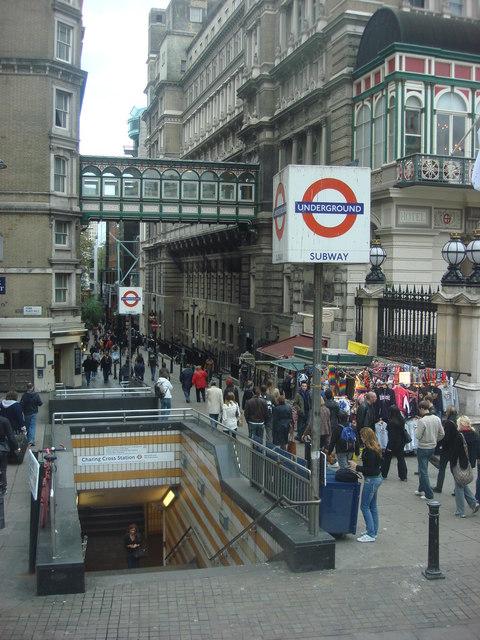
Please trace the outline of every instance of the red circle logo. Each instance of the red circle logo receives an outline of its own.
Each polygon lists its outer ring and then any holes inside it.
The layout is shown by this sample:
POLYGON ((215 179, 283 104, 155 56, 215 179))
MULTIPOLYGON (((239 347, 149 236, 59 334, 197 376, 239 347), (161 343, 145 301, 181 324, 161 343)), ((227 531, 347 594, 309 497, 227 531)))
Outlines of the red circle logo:
POLYGON ((125 306, 130 307, 130 308, 134 307, 139 303, 141 299, 135 291, 131 290, 129 290, 123 295, 121 299, 125 306))
MULTIPOLYGON (((332 178, 325 178, 317 181, 308 188, 305 193, 302 200, 305 202, 313 202, 316 195, 322 191, 327 189, 331 189, 341 193, 348 204, 356 204, 357 202, 355 195, 350 187, 342 181, 332 178)), ((338 237, 349 231, 353 226, 356 220, 357 214, 352 214, 346 215, 344 220, 339 225, 332 227, 326 227, 317 222, 313 214, 307 213, 302 214, 305 223, 310 230, 317 235, 328 238, 338 237)))
MULTIPOLYGON (((278 240, 281 240, 285 228, 286 218, 286 213, 282 215, 274 218, 275 229, 278 240), (282 223, 280 227, 278 224, 278 219, 282 217, 282 223)), ((286 198, 284 186, 282 182, 280 182, 277 187, 274 210, 278 207, 279 196, 282 200, 281 204, 286 204, 286 198)))

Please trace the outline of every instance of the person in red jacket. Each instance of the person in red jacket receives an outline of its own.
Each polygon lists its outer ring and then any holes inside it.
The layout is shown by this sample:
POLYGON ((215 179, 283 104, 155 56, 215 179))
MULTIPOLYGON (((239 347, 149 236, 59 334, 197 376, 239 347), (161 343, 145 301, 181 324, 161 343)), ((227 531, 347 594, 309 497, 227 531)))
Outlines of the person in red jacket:
POLYGON ((207 385, 207 380, 208 376, 207 372, 198 364, 192 378, 192 383, 196 390, 196 396, 197 402, 203 401, 204 403, 206 400, 205 392, 207 385))

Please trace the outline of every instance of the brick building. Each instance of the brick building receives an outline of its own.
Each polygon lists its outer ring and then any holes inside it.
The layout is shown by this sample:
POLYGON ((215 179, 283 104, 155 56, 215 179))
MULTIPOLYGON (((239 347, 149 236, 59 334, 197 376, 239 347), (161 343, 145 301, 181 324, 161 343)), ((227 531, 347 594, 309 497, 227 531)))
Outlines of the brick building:
POLYGON ((0 257, 0 277, 4 278, 5 288, 0 297, 0 390, 24 389, 27 381, 33 381, 39 391, 51 390, 60 381, 73 386, 80 384, 79 342, 85 330, 80 318, 80 272, 79 249, 80 223, 78 201, 78 170, 79 116, 87 74, 80 69, 82 38, 82 0, 37 0, 33 3, 26 0, 4 0, 0 5, 0 23, 3 29, 0 44, 0 155, 8 166, 0 174, 0 232, 2 251, 0 257))

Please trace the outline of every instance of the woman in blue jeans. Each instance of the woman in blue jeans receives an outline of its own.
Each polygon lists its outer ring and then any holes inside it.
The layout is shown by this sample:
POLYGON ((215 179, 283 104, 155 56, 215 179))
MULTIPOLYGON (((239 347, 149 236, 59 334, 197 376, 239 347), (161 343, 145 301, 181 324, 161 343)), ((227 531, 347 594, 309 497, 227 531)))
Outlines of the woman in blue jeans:
POLYGON ((378 519, 377 498, 378 490, 382 482, 381 469, 382 455, 382 451, 375 434, 373 430, 368 427, 363 427, 360 432, 360 437, 364 445, 362 453, 362 465, 357 465, 354 461, 349 461, 350 468, 364 474, 364 484, 361 499, 361 509, 366 525, 366 531, 356 540, 362 543, 371 542, 375 542, 378 531, 378 519))

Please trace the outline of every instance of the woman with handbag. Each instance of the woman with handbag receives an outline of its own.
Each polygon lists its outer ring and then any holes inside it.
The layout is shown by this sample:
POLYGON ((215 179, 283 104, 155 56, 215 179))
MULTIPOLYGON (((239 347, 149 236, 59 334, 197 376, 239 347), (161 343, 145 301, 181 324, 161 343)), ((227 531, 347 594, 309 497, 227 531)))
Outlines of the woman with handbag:
POLYGON ((127 559, 127 565, 128 569, 134 569, 139 568, 139 556, 137 550, 141 548, 141 537, 138 531, 137 525, 132 523, 128 527, 127 531, 124 537, 124 548, 126 549, 127 559))
POLYGON ((457 434, 454 441, 452 455, 450 460, 451 470, 454 477, 455 485, 455 495, 456 507, 455 516, 466 518, 465 507, 465 500, 474 514, 479 510, 480 504, 477 502, 473 493, 468 485, 473 481, 473 470, 480 459, 480 453, 479 436, 472 428, 470 419, 466 416, 460 416, 457 420, 457 434))
POLYGON ((387 428, 388 439, 384 457, 382 463, 382 477, 386 480, 390 468, 391 460, 394 455, 397 459, 397 468, 400 481, 407 481, 407 468, 405 460, 404 449, 406 443, 405 436, 405 420, 397 405, 391 404, 388 410, 387 428))
POLYGON ((235 400, 234 392, 228 391, 225 397, 225 401, 223 404, 222 417, 223 429, 224 433, 228 433, 232 435, 235 439, 238 426, 241 426, 241 414, 239 406, 235 400))
POLYGON ((446 468, 452 456, 454 444, 457 434, 457 409, 452 405, 447 407, 445 420, 443 424, 445 433, 444 437, 440 442, 441 448, 436 486, 432 488, 435 493, 442 493, 446 468))
POLYGON ((0 470, 1 474, 0 481, 0 493, 4 496, 7 492, 7 462, 10 451, 15 451, 18 455, 21 450, 19 448, 9 421, 8 419, 0 416, 0 470))

